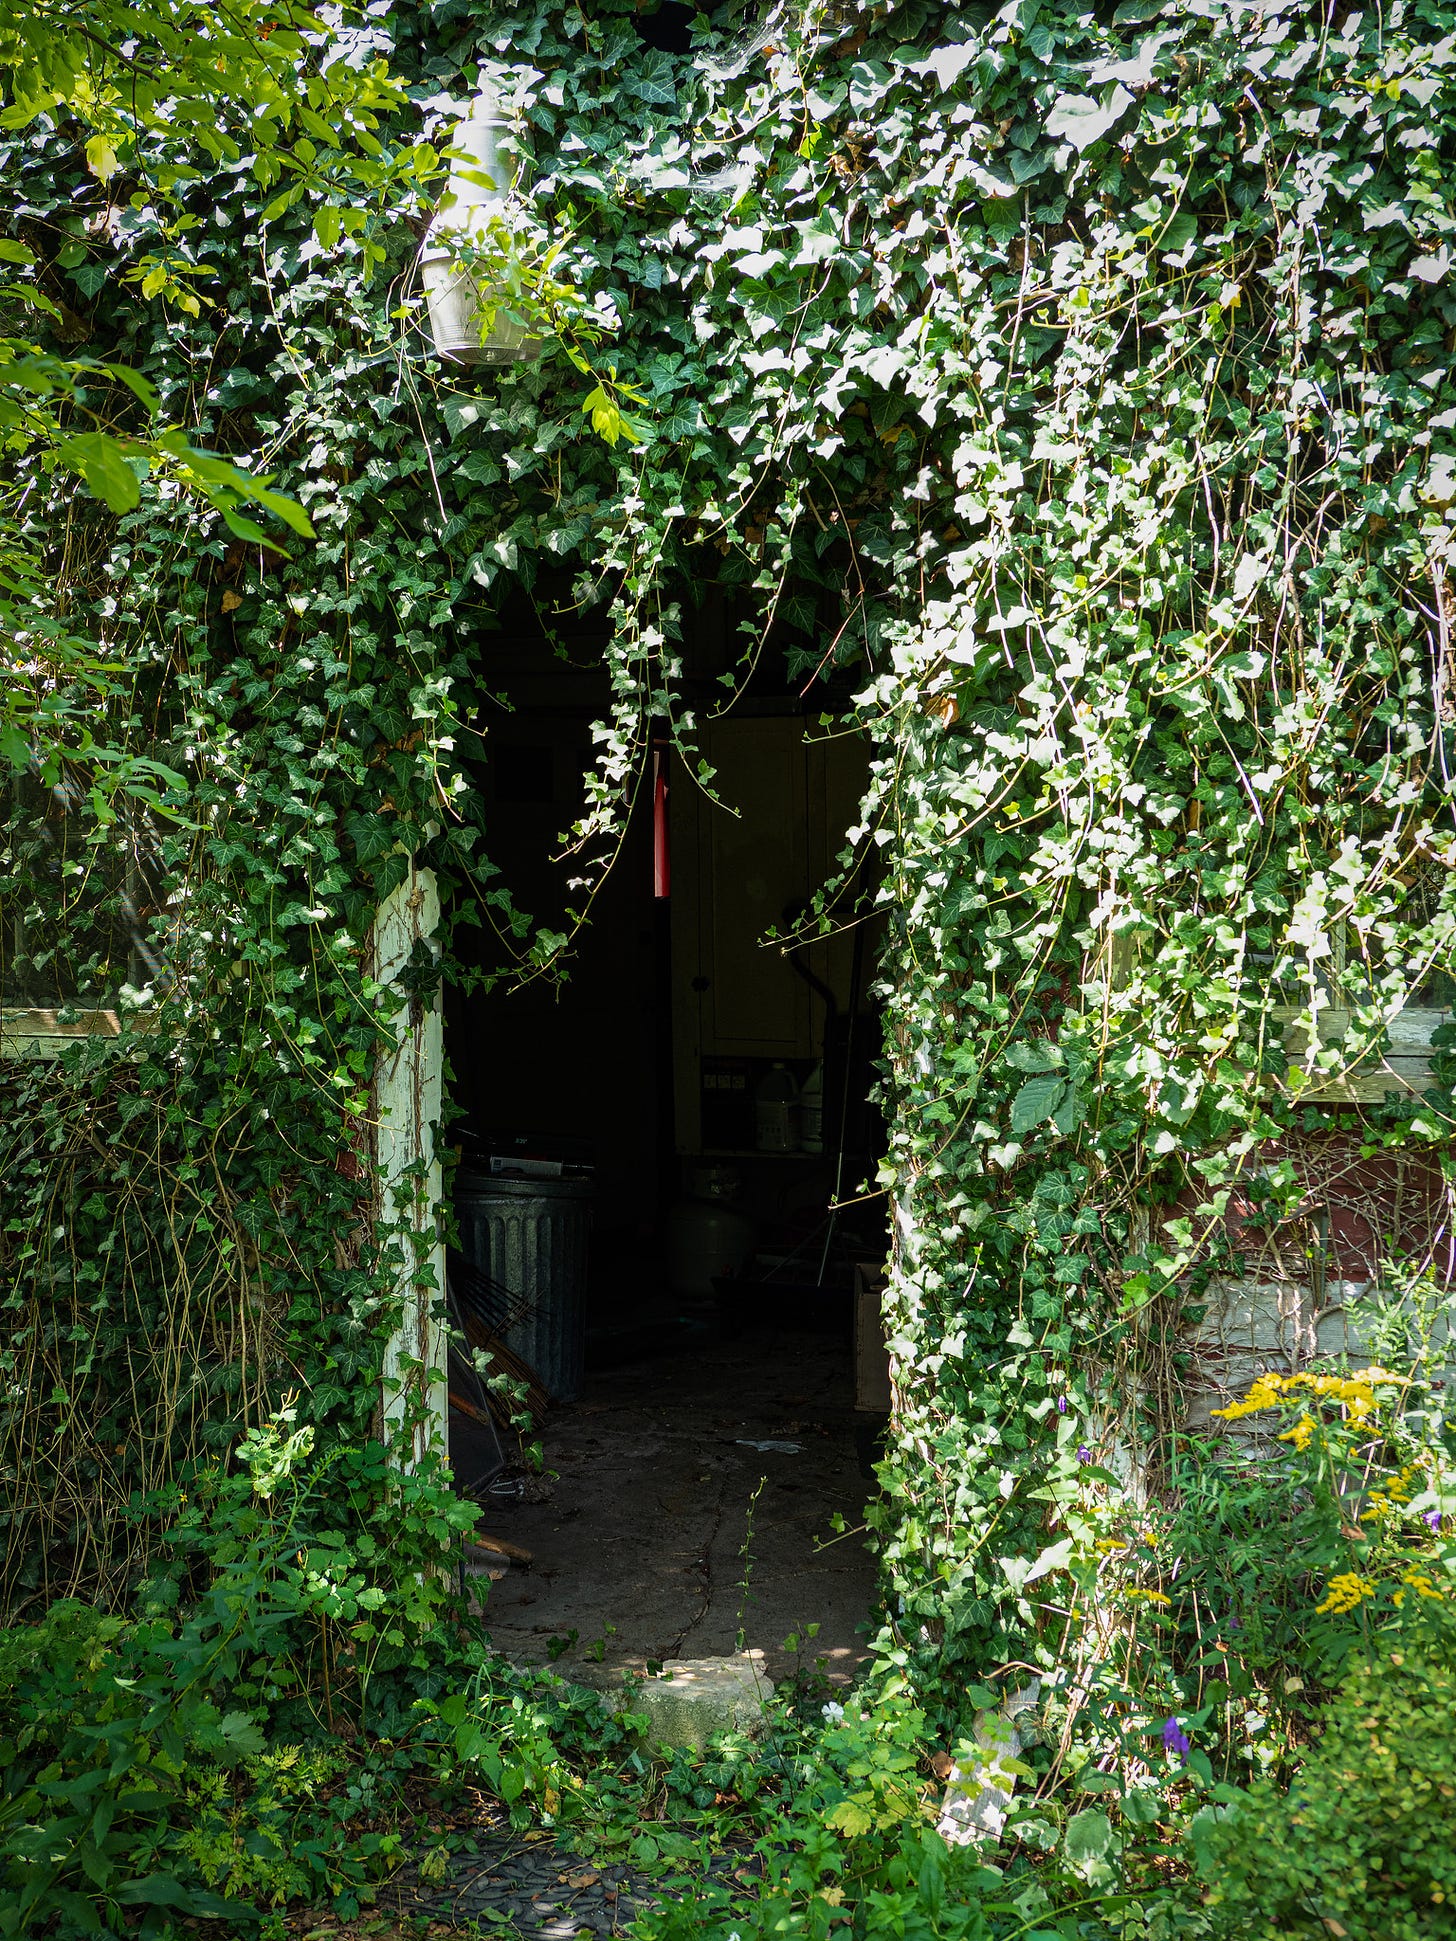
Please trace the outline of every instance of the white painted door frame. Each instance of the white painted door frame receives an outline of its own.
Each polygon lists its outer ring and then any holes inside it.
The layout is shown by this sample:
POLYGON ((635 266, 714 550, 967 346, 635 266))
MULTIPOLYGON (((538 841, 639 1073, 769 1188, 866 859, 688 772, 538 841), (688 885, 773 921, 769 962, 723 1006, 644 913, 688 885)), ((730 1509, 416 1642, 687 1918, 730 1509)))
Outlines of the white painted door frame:
MULTIPOLYGON (((406 996, 390 1021, 395 1044, 378 1059, 372 1089, 374 1142, 379 1184, 378 1218, 383 1231, 396 1226, 404 1253, 395 1292, 399 1316, 385 1348, 382 1403, 385 1437, 403 1467, 412 1468, 432 1450, 444 1455, 447 1448, 446 1340, 436 1313, 445 1285, 445 1250, 439 1220, 444 1178, 436 1143, 443 1102, 443 1021, 438 983, 422 995, 406 996)), ((400 987, 420 947, 438 962, 440 903, 434 872, 410 859, 406 878, 382 902, 375 919, 372 956, 378 983, 400 987)))

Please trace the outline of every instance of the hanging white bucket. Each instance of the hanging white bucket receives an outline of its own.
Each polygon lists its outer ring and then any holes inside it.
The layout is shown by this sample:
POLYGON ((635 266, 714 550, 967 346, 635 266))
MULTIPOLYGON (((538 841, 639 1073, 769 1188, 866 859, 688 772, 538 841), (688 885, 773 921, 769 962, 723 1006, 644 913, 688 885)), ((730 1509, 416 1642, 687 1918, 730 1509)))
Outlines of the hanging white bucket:
POLYGON ((471 367, 502 365, 536 355, 541 341, 497 308, 492 321, 493 295, 461 261, 462 251, 487 236, 491 218, 505 209, 512 171, 502 152, 502 139, 509 126, 493 93, 481 91, 469 120, 455 126, 449 144, 469 158, 457 160, 426 236, 421 266, 433 341, 441 357, 471 367))

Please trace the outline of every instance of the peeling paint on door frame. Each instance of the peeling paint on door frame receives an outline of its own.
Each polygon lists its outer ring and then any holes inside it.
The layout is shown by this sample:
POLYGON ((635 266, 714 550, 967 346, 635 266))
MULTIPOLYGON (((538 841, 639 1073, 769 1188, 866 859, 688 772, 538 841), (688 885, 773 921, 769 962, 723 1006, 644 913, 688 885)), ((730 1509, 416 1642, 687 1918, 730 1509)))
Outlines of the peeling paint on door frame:
MULTIPOLYGON (((386 1345, 383 1374, 382 1416, 385 1433, 405 1467, 414 1467, 432 1449, 443 1454, 448 1446, 444 1332, 435 1314, 444 1290, 445 1253, 439 1218, 444 1180, 436 1140, 443 1100, 443 1022, 438 981, 424 991, 415 985, 390 1022, 396 1047, 380 1056, 373 1083, 373 1121, 379 1195, 377 1213, 383 1228, 399 1221, 406 1254, 397 1283, 398 1321, 386 1345)), ((440 903, 434 872, 410 859, 406 879, 386 896, 376 915, 373 933, 374 973, 378 983, 403 987, 411 965, 419 966, 421 948, 438 963, 440 903)))

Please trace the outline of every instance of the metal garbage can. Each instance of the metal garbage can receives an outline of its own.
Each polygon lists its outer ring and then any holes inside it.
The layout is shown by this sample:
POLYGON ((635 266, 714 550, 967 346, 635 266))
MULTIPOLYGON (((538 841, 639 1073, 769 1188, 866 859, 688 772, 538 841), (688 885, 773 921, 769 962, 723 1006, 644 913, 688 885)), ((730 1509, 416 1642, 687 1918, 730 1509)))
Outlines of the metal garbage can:
POLYGON ((521 1178, 461 1170, 457 1175, 454 1204, 464 1255, 495 1284, 496 1297, 518 1313, 503 1335, 507 1346, 533 1369, 552 1398, 570 1402, 581 1393, 585 1350, 585 1287, 593 1182, 588 1178, 521 1178))

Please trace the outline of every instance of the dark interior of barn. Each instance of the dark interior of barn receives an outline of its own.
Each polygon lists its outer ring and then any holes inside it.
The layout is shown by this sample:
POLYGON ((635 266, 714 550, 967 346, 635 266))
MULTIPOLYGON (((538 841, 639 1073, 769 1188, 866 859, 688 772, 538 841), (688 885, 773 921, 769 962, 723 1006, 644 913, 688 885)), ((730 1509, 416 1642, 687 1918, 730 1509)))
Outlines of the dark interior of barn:
MULTIPOLYGON (((851 875, 835 899, 829 936, 804 921, 815 892, 833 876, 867 780, 864 743, 825 724, 836 705, 821 683, 787 680, 782 653, 743 668, 731 606, 713 592, 684 612, 682 690, 696 749, 715 772, 705 787, 665 734, 645 759, 619 852, 571 946, 567 973, 470 988, 469 970, 502 962, 499 910, 455 931, 466 974, 446 991, 446 1055, 457 1119, 452 1294, 473 1342, 531 1388, 544 1467, 533 1475, 506 1432, 507 1472, 489 1486, 459 1391, 467 1373, 452 1376, 452 1440, 461 1487, 481 1484, 483 1526, 533 1557, 491 1588, 488 1617, 499 1642, 529 1658, 561 1647, 626 1664, 733 1650, 741 1632, 782 1670, 782 1638, 817 1621, 831 1678, 858 1660, 869 1570, 858 1526, 887 1395, 875 1288, 886 1245, 883 1205, 872 1189, 881 1128, 874 1106, 874 936, 865 881, 851 875), (753 1622, 734 1603, 746 1571, 756 1572, 753 1622)), ((551 932, 568 932, 592 870, 562 839, 578 818, 608 693, 600 637, 549 631, 528 614, 487 644, 492 693, 476 716, 486 850, 518 907, 551 932)))

